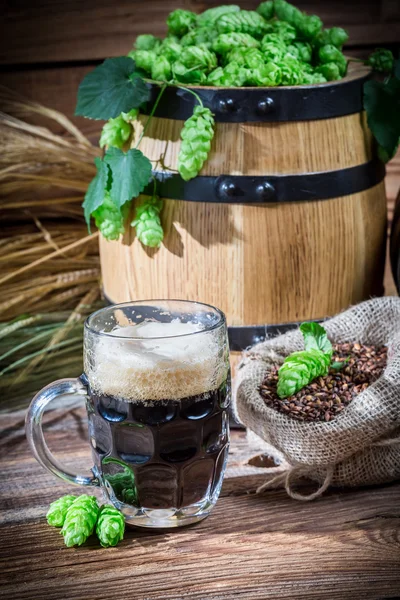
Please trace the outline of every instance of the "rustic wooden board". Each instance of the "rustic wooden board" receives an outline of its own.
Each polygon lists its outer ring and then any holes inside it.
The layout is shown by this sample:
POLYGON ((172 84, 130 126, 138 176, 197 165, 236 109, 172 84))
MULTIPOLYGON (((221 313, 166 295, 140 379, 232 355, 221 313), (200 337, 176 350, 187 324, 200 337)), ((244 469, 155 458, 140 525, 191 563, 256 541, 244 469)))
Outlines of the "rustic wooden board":
MULTIPOLYGON (((37 0, 33 3, 29 0, 20 0, 16 2, 3 2, 3 29, 0 36, 0 64, 29 64, 41 62, 101 59, 107 56, 117 56, 128 53, 137 34, 151 31, 157 35, 164 35, 166 30, 165 20, 169 12, 176 8, 186 8, 199 12, 207 8, 220 4, 220 0, 154 0, 150 2, 143 0, 120 0, 116 3, 105 0, 37 0)), ((394 43, 400 39, 400 6, 385 0, 376 0, 372 2, 338 0, 322 3, 315 0, 298 0, 296 4, 308 12, 317 13, 327 26, 338 25, 348 28, 352 45, 394 43)), ((259 4, 259 0, 240 0, 241 7, 253 10, 259 4)))
MULTIPOLYGON (((78 549, 66 549, 57 531, 47 526, 44 516, 48 503, 64 493, 77 493, 78 489, 64 484, 43 470, 31 456, 23 432, 23 412, 0 417, 2 427, 0 469, 1 482, 0 545, 0 596, 12 600, 60 600, 66 598, 78 600, 133 600, 166 600, 295 599, 357 600, 400 597, 400 483, 381 487, 361 490, 333 491, 315 503, 303 503, 290 500, 283 491, 271 491, 261 497, 251 493, 264 479, 258 468, 242 466, 251 453, 247 448, 243 433, 234 432, 228 472, 219 502, 210 517, 195 527, 169 533, 154 533, 133 529, 128 529, 124 541, 115 549, 101 549, 94 538, 78 549)), ((82 409, 73 409, 63 418, 59 410, 49 413, 47 436, 49 445, 65 463, 82 469, 89 459, 89 446, 86 440, 85 421, 82 409)))

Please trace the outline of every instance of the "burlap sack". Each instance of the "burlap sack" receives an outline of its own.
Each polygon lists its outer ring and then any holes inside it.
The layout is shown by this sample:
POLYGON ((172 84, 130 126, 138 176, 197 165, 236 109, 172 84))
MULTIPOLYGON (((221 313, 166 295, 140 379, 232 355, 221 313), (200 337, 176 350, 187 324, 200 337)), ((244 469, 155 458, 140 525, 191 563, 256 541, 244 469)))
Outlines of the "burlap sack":
POLYGON ((359 486, 390 482, 400 477, 400 297, 387 297, 372 300, 362 303, 325 322, 324 326, 331 341, 340 343, 357 341, 364 344, 388 345, 388 363, 383 375, 372 385, 358 396, 333 421, 310 423, 297 421, 267 406, 260 395, 258 389, 271 365, 282 363, 287 354, 305 348, 301 331, 296 330, 258 344, 245 353, 237 371, 234 394, 234 412, 237 419, 266 442, 271 455, 271 446, 277 450, 278 457, 284 457, 287 464, 285 472, 266 482, 259 490, 284 485, 288 493, 294 498, 309 500, 318 496, 329 486, 359 486), (319 482, 320 488, 314 493, 306 497, 294 491, 293 486, 303 476, 319 482))

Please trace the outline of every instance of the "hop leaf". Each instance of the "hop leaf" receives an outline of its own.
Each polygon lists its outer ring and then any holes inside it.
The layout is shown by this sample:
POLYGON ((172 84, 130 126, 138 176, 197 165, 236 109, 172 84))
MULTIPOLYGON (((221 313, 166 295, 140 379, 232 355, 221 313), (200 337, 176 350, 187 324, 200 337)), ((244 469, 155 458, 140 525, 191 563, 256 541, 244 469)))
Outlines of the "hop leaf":
POLYGON ((101 507, 96 527, 96 533, 102 546, 107 547, 115 546, 123 539, 125 527, 125 520, 123 515, 120 511, 113 507, 108 505, 105 505, 101 507))
POLYGON ((197 176, 208 156, 211 146, 211 141, 214 135, 214 120, 210 110, 201 106, 197 106, 194 110, 193 115, 185 123, 181 133, 182 141, 178 158, 178 170, 182 178, 187 181, 197 176))
POLYGON ((367 64, 375 70, 379 72, 386 73, 391 73, 393 69, 394 63, 394 59, 393 55, 391 51, 383 48, 378 48, 368 57, 367 64))
POLYGON ((121 148, 129 138, 132 132, 132 127, 121 115, 113 119, 110 119, 103 127, 99 144, 102 149, 105 146, 113 146, 119 148, 121 148))
POLYGON ((137 237, 142 244, 149 247, 156 248, 160 247, 164 236, 163 229, 161 223, 160 214, 163 204, 161 199, 154 195, 152 198, 143 200, 136 208, 135 218, 132 222, 131 225, 136 228, 136 233, 137 237))
POLYGON ((107 191, 104 198, 103 204, 93 212, 93 218, 94 216, 96 226, 100 231, 104 238, 110 241, 118 239, 120 235, 124 233, 124 215, 120 208, 115 205, 107 191))
POLYGON ((64 537, 64 542, 67 547, 71 547, 75 545, 81 546, 93 532, 98 515, 99 509, 96 498, 93 496, 81 495, 72 503, 67 512, 63 527, 61 533, 64 537))
POLYGON ((181 37, 185 34, 195 25, 197 17, 196 14, 190 11, 181 9, 177 9, 169 14, 167 19, 168 33, 176 36, 181 37))
POLYGON ((64 523, 68 509, 76 499, 76 496, 70 495, 66 495, 51 503, 48 511, 46 515, 48 524, 52 526, 58 527, 62 527, 64 523))
POLYGON ((234 12, 222 15, 219 19, 216 24, 217 29, 220 34, 227 33, 234 33, 232 32, 248 34, 256 38, 258 37, 262 37, 266 23, 264 18, 256 11, 251 11, 241 10, 238 12, 234 12))

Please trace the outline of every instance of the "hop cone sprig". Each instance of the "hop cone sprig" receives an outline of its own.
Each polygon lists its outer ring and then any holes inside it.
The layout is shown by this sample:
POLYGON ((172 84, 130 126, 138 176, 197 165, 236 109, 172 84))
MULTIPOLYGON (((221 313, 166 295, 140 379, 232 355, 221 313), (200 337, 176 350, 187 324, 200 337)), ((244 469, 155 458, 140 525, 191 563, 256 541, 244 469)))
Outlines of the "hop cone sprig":
POLYGON ((136 228, 136 233, 137 237, 142 244, 149 247, 154 248, 159 248, 164 236, 163 229, 161 223, 160 214, 163 204, 162 200, 157 196, 152 196, 154 197, 141 201, 143 202, 136 207, 135 219, 132 221, 131 225, 136 228))
POLYGON ((55 527, 62 527, 64 523, 68 509, 73 503, 77 497, 72 495, 66 495, 51 503, 48 511, 46 515, 48 524, 55 527))
POLYGON ((393 55, 391 51, 383 48, 378 48, 368 57, 367 64, 375 70, 379 72, 386 73, 391 73, 393 69, 394 59, 393 55))
POLYGON ((123 515, 120 511, 113 507, 108 505, 103 505, 100 510, 96 527, 96 533, 102 546, 105 547, 115 546, 123 539, 125 528, 125 520, 123 515))
POLYGON ((278 397, 287 397, 296 393, 311 381, 317 377, 327 375, 331 360, 331 356, 323 353, 318 350, 304 350, 290 355, 279 370, 279 378, 277 390, 278 397))
POLYGON ((191 117, 187 119, 181 132, 182 141, 178 158, 178 170, 182 178, 187 181, 197 176, 207 158, 211 148, 211 141, 214 135, 214 120, 210 109, 197 105, 191 117))
POLYGON ((218 32, 222 34, 235 32, 248 34, 256 38, 258 37, 262 37, 266 23, 265 20, 258 12, 254 11, 242 10, 238 12, 234 12, 222 15, 217 22, 216 25, 218 32))
POLYGON ((124 144, 129 138, 132 132, 132 126, 124 119, 122 115, 119 115, 118 117, 110 119, 103 127, 99 144, 102 149, 105 146, 112 146, 121 149, 124 144))
POLYGON ((98 517, 99 509, 96 498, 93 496, 82 495, 77 498, 68 509, 61 533, 64 537, 64 542, 67 547, 71 547, 75 545, 82 545, 93 532, 98 517))
POLYGON ((120 235, 124 233, 124 222, 125 218, 124 211, 117 207, 111 198, 109 192, 106 192, 102 205, 93 212, 92 215, 94 217, 96 226, 106 240, 113 241, 118 239, 120 235))

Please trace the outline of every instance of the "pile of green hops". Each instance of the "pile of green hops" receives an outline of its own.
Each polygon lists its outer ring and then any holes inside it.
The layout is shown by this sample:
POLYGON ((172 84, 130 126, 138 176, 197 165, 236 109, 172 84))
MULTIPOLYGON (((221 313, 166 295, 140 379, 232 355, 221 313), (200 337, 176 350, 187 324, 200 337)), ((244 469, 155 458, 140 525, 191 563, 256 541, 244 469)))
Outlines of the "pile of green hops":
POLYGON ((342 46, 348 39, 348 35, 344 29, 337 27, 324 30, 322 20, 317 15, 308 15, 284 0, 268 0, 261 3, 255 11, 243 10, 237 5, 226 5, 209 9, 198 15, 188 10, 177 9, 167 17, 168 35, 163 40, 150 34, 139 35, 129 55, 149 79, 176 84, 228 87, 256 86, 260 87, 304 85, 318 84, 341 79, 346 75, 347 61, 342 52, 342 46))

